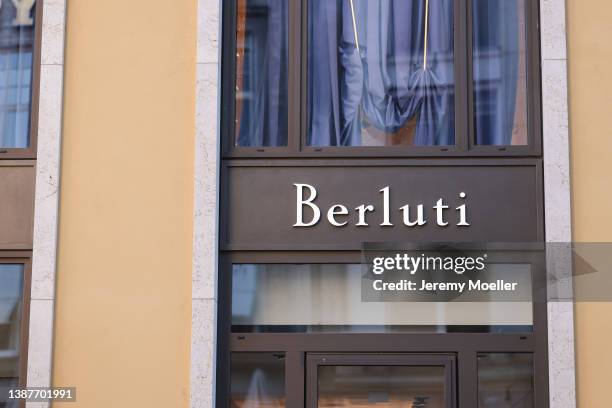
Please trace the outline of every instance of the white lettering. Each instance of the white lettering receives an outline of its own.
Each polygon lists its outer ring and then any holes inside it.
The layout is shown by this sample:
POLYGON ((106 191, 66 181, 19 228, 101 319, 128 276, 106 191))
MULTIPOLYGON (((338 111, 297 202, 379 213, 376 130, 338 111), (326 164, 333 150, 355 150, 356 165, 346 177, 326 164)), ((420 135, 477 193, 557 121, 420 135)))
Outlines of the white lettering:
POLYGON ((328 211, 327 216, 329 222, 333 225, 337 227, 341 227, 347 225, 348 221, 341 222, 337 222, 335 216, 340 215, 348 215, 348 210, 345 206, 337 204, 337 205, 332 206, 328 211))
POLYGON ((319 220, 321 215, 321 211, 317 205, 313 203, 317 195, 316 189, 312 186, 307 184, 303 184, 295 183, 296 190, 297 194, 296 213, 297 218, 296 223, 292 226, 297 227, 310 227, 317 224, 319 220), (303 220, 303 209, 305 205, 311 208, 313 212, 313 217, 311 221, 306 224, 303 220), (308 199, 304 200, 304 188, 308 188, 310 195, 308 199))
POLYGON ((373 212, 374 210, 374 206, 372 205, 365 205, 365 204, 359 206, 355 208, 358 212, 359 222, 355 225, 359 227, 364 226, 366 227, 369 226, 365 219, 367 211, 368 212, 373 212))
POLYGON ((448 206, 443 204, 443 200, 441 197, 437 202, 435 206, 433 207, 436 211, 437 219, 437 224, 440 226, 447 226, 448 224, 449 223, 444 220, 444 215, 443 213, 444 209, 448 209, 449 207, 448 206))
POLYGON ((393 225, 390 221, 390 195, 389 188, 388 186, 384 188, 379 191, 383 193, 383 222, 379 225, 384 226, 393 226, 393 225))
POLYGON ((422 204, 417 205, 417 219, 414 221, 410 221, 410 205, 406 205, 400 208, 403 213, 403 221, 404 225, 412 227, 417 225, 421 226, 426 224, 426 221, 424 219, 424 208, 422 204))
MULTIPOLYGON (((460 219, 460 220, 457 226, 469 226, 471 225, 467 222, 466 209, 466 204, 462 204, 455 209, 459 211, 460 219)), ((460 198, 464 199, 467 195, 463 192, 460 193, 460 198)))

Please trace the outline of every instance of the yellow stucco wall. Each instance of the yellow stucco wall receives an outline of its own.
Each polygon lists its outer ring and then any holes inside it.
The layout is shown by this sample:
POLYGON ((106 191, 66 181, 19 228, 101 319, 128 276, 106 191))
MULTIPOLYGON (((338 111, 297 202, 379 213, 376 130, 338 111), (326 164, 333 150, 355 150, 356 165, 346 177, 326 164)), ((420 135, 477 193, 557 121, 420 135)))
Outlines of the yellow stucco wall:
MULTIPOLYGON (((68 1, 65 97, 56 327, 53 376, 55 384, 78 386, 78 404, 55 404, 59 407, 186 407, 188 403, 191 269, 191 244, 194 113, 196 0, 68 1)), ((574 238, 579 241, 612 241, 612 211, 612 195, 609 166, 612 150, 611 96, 612 36, 612 4, 607 0, 568 0, 570 99, 574 238)), ((612 304, 579 304, 576 308, 578 383, 579 406, 583 408, 612 407, 608 370, 612 357, 607 351, 612 332, 612 304)))
MULTIPOLYGON (((608 0, 568 0, 569 87, 573 210, 573 231, 575 240, 585 242, 612 242, 612 189, 610 161, 612 157, 612 78, 609 71, 612 66, 612 3, 608 0)), ((576 307, 576 343, 578 400, 580 408, 606 408, 612 406, 609 369, 612 364, 612 355, 609 351, 612 334, 612 303, 579 303, 576 307)))
POLYGON ((195 77, 196 0, 68 1, 64 121, 56 325, 53 378, 54 385, 76 385, 78 402, 54 405, 69 408, 187 407, 189 399, 189 375, 193 166, 195 77))

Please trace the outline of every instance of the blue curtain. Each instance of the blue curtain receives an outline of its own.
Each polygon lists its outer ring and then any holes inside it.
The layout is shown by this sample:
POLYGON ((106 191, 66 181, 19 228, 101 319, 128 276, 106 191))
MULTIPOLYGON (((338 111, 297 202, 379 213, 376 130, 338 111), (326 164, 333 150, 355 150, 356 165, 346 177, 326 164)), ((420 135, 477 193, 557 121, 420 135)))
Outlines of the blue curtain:
POLYGON ((242 88, 236 92, 241 95, 242 111, 239 121, 239 130, 237 136, 237 145, 242 146, 283 146, 287 144, 288 117, 287 102, 288 42, 287 21, 288 2, 283 0, 246 0, 246 16, 244 36, 245 45, 243 65, 243 81, 242 88))
POLYGON ((361 146, 361 131, 364 126, 371 125, 384 132, 393 133, 404 127, 409 120, 416 118, 416 131, 414 143, 420 145, 446 145, 454 143, 453 32, 453 11, 452 0, 433 0, 429 1, 427 63, 424 63, 425 17, 425 0, 353 0, 353 9, 349 0, 314 0, 309 3, 309 72, 308 77, 309 145, 322 146, 361 146))
POLYGON ((474 46, 473 71, 475 107, 474 118, 474 124, 477 144, 488 145, 512 145, 516 105, 517 87, 526 85, 519 82, 519 54, 520 50, 519 37, 519 14, 523 5, 523 0, 473 0, 473 42, 474 46))
MULTIPOLYGON (((424 58, 426 0, 352 0, 333 0, 309 0, 308 5, 307 144, 313 146, 358 146, 363 144, 363 128, 374 128, 387 134, 392 134, 405 127, 409 121, 415 121, 414 145, 453 145, 455 141, 454 130, 454 75, 453 0, 430 0, 428 10, 427 53, 426 64, 424 58)), ((238 146, 283 146, 287 144, 288 1, 284 0, 246 0, 245 46, 242 89, 238 93, 242 104, 237 141, 238 146)), ((474 61, 475 131, 478 144, 510 144, 513 132, 517 90, 519 51, 519 16, 521 0, 473 0, 474 38, 474 61)))

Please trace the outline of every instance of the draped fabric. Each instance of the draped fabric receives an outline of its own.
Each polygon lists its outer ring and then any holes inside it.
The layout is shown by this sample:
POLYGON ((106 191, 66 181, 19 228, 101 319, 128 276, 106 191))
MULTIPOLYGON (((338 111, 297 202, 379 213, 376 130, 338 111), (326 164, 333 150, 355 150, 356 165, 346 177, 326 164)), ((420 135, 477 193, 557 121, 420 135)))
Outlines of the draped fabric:
POLYGON ((240 112, 236 135, 238 146, 287 146, 288 116, 287 74, 288 70, 288 37, 287 24, 288 2, 281 0, 242 0, 246 14, 243 33, 239 33, 243 39, 243 52, 241 64, 243 68, 241 75, 242 89, 237 90, 239 97, 236 104, 240 106, 240 112))
MULTIPOLYGON (((515 126, 517 91, 519 86, 526 87, 525 83, 520 81, 519 74, 525 67, 519 67, 519 54, 524 51, 524 44, 519 43, 520 27, 519 18, 525 16, 519 11, 524 9, 524 0, 473 0, 474 51, 473 68, 475 110, 474 125, 477 144, 490 145, 513 145, 513 133, 515 126)), ((527 115, 525 111, 517 114, 527 115)))
POLYGON ((429 1, 427 63, 424 62, 426 0, 353 0, 353 9, 349 0, 315 0, 310 2, 309 19, 310 44, 308 52, 309 62, 309 144, 317 146, 360 146, 363 126, 373 126, 386 133, 398 132, 410 119, 416 119, 416 131, 414 143, 420 145, 445 145, 454 143, 453 34, 453 13, 452 0, 433 0, 429 1))
MULTIPOLYGON (((451 145, 455 144, 454 127, 454 45, 453 0, 429 0, 427 9, 425 0, 311 0, 308 5, 307 70, 306 83, 307 99, 307 144, 311 146, 353 146, 372 145, 372 138, 365 140, 368 134, 403 135, 408 128, 412 134, 411 145, 451 145)), ((288 0, 236 0, 244 9, 246 15, 243 28, 239 23, 238 52, 242 41, 244 50, 237 74, 236 144, 240 146, 287 146, 288 119, 287 115, 288 41, 288 0)), ((516 113, 520 42, 520 5, 524 0, 473 0, 475 132, 478 144, 511 144, 516 113)), ((376 140, 373 145, 397 144, 388 140, 376 140)))

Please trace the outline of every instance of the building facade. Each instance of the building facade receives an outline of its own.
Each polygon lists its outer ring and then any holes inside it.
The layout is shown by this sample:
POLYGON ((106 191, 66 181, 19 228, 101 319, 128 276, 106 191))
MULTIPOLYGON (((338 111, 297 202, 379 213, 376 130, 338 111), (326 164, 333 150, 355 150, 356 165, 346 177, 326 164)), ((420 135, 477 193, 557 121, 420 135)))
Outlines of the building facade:
MULTIPOLYGON (((583 4, 553 0, 333 1, 262 0, 158 2, 86 2, 51 0, 1 2, 0 6, 0 306, 0 387, 76 387, 77 402, 53 402, 53 406, 249 406, 580 407, 607 407, 606 375, 609 302, 553 301, 539 290, 556 273, 572 274, 568 254, 533 251, 550 243, 608 241, 612 220, 605 209, 611 201, 605 175, 611 146, 606 110, 611 82, 604 73, 612 52, 605 39, 612 7, 601 1, 583 4), (488 253, 491 269, 515 275, 526 271, 529 296, 521 302, 363 301, 361 264, 370 251, 447 251, 449 243, 488 253)), ((48 402, 27 402, 28 407, 50 406, 48 402)))

